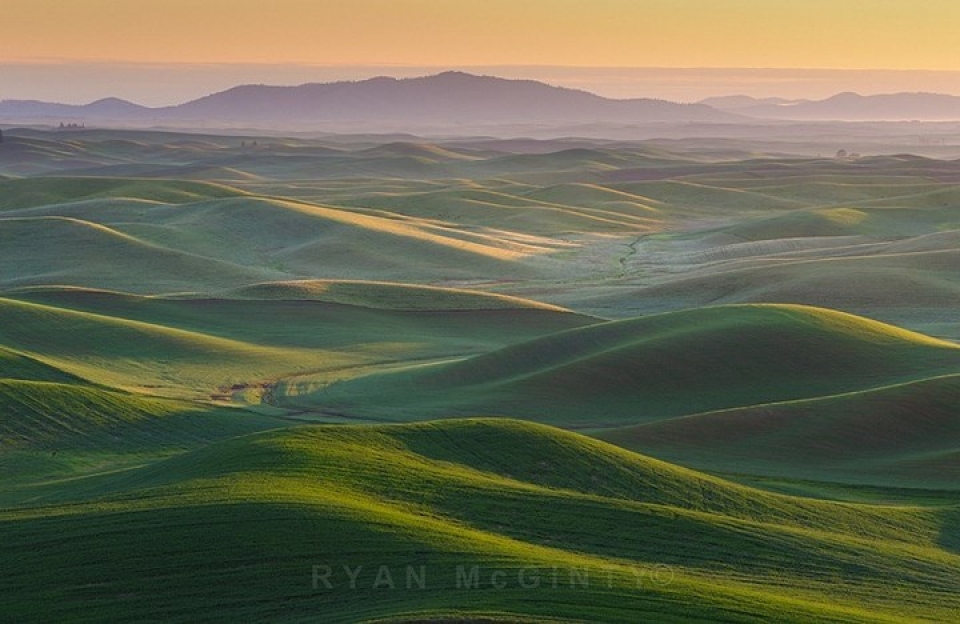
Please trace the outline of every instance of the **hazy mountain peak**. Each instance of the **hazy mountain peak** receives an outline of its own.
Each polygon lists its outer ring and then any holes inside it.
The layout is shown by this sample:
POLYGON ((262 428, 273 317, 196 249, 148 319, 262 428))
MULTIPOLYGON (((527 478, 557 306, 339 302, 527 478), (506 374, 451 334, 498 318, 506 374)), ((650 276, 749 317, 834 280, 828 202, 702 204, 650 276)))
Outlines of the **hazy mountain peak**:
POLYGON ((822 101, 833 101, 854 100, 858 101, 864 99, 864 96, 854 92, 846 91, 848 92, 842 92, 830 97, 822 101))
POLYGON ((425 77, 423 78, 446 79, 465 79, 490 78, 487 76, 481 76, 458 70, 447 70, 434 75, 425 77))
POLYGON ((753 117, 810 120, 895 121, 924 120, 936 121, 960 120, 960 97, 942 94, 909 92, 869 95, 863 95, 853 92, 842 92, 825 99, 816 101, 806 101, 788 105, 771 103, 741 108, 737 111, 753 117))
POLYGON ((131 102, 117 97, 106 97, 93 101, 88 105, 107 104, 112 104, 135 105, 131 102))
POLYGON ((85 107, 89 109, 98 109, 103 110, 107 109, 114 110, 148 110, 144 106, 116 97, 107 97, 92 102, 85 107))

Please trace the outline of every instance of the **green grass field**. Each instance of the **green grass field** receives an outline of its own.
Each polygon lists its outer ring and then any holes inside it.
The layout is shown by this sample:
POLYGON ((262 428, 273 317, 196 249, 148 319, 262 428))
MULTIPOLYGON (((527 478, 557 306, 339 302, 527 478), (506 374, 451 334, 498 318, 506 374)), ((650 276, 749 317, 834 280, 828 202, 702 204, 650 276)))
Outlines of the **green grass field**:
POLYGON ((943 529, 956 521, 957 508, 928 509, 834 503, 764 493, 617 449, 575 434, 514 421, 472 420, 404 426, 303 426, 244 436, 140 467, 76 479, 68 486, 37 485, 37 499, 0 513, 4 534, 5 595, 15 597, 4 609, 10 617, 75 618, 94 607, 101 618, 178 618, 215 613, 217 618, 324 618, 326 622, 376 618, 396 621, 415 613, 436 618, 507 614, 516 618, 562 615, 565 619, 633 622, 642 613, 661 620, 776 619, 791 621, 883 621, 906 617, 946 618, 958 608, 955 588, 960 561, 943 529), (478 587, 457 587, 456 567, 480 570, 478 587), (406 566, 421 574, 422 589, 407 589, 406 566), (343 566, 356 571, 356 590, 350 590, 343 566), (538 588, 520 587, 536 574, 541 580, 538 588), (44 579, 51 568, 61 573, 54 583, 44 579))
POLYGON ((765 153, 767 143, 727 140, 626 142, 343 136, 285 138, 107 130, 4 129, 0 166, 0 621, 577 622, 947 622, 960 611, 960 163, 904 155, 842 160, 765 153))

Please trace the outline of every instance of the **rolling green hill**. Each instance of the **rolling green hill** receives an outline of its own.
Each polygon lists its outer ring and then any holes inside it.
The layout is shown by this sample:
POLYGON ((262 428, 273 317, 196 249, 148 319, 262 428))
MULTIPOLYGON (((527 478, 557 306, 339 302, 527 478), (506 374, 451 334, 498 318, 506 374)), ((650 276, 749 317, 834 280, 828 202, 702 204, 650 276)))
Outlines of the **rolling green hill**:
POLYGON ((462 289, 444 288, 389 282, 314 280, 287 281, 258 284, 224 293, 226 298, 301 300, 307 300, 377 309, 396 310, 462 310, 541 310, 573 313, 568 310, 537 301, 502 295, 462 289))
POLYGON ((333 354, 255 345, 239 341, 137 321, 0 298, 0 342, 78 376, 103 385, 150 391, 170 395, 207 396, 218 387, 260 378, 271 373, 304 369, 324 358, 333 359, 333 354))
POLYGON ((7 380, 40 381, 66 383, 82 382, 79 378, 64 371, 22 354, 0 347, 0 379, 7 380))
POLYGON ((601 438, 632 449, 654 451, 663 458, 683 459, 684 463, 706 469, 740 473, 763 474, 822 480, 949 489, 956 489, 960 472, 960 376, 948 375, 864 391, 717 411, 603 432, 601 438))
POLYGON ((306 282, 291 284, 263 284, 235 293, 233 297, 270 294, 270 298, 151 298, 120 293, 70 288, 35 288, 18 291, 0 299, 0 344, 37 357, 75 375, 103 384, 170 396, 206 397, 232 394, 241 401, 258 400, 266 384, 294 374, 342 374, 344 370, 404 361, 452 357, 481 352, 548 333, 593 323, 597 320, 553 307, 513 298, 446 289, 363 283, 306 282))
POLYGON ((335 384, 309 397, 296 397, 296 404, 320 403, 360 415, 396 418, 402 415, 490 413, 587 428, 600 428, 659 420, 694 413, 861 390, 960 371, 960 347, 853 315, 809 307, 768 305, 707 308, 594 325, 559 333, 457 362, 374 375, 335 384))
POLYGON ((614 310, 630 306, 655 308, 737 303, 794 303, 852 309, 861 311, 874 310, 876 315, 889 315, 899 309, 921 306, 939 309, 951 306, 960 292, 960 281, 950 268, 957 263, 957 254, 948 250, 927 253, 823 259, 799 259, 778 262, 765 266, 708 271, 660 285, 636 288, 624 288, 613 294, 605 294, 592 301, 593 306, 614 310))
POLYGON ((13 287, 38 284, 82 286, 156 294, 184 291, 211 292, 260 282, 307 278, 392 278, 411 281, 498 277, 515 279, 554 272, 548 255, 569 246, 560 241, 486 229, 465 228, 449 223, 365 213, 283 199, 251 196, 229 188, 199 183, 90 178, 50 180, 16 180, 6 184, 26 182, 25 189, 13 189, 0 218, 0 286, 13 287), (58 203, 73 191, 77 198, 58 203))
POLYGON ((239 190, 216 184, 178 180, 157 180, 101 177, 46 177, 8 180, 0 182, 0 212, 86 200, 111 198, 141 200, 174 204, 184 204, 205 199, 233 197, 244 194, 239 190))
MULTIPOLYGON (((913 225, 894 225, 882 236, 866 235, 857 228, 840 225, 833 235, 775 238, 783 219, 772 219, 763 226, 772 228, 758 240, 743 240, 723 230, 677 237, 644 236, 634 246, 635 252, 625 259, 621 279, 578 291, 567 291, 551 301, 606 317, 621 318, 698 306, 749 303, 797 304, 831 308, 879 319, 918 331, 956 339, 960 336, 960 327, 950 313, 960 296, 960 258, 955 247, 956 230, 913 225), (900 237, 912 228, 922 234, 900 237)), ((903 214, 894 224, 906 223, 910 218, 903 214)), ((823 221, 814 226, 835 227, 823 221)))
POLYGON ((483 619, 499 622, 541 618, 580 621, 636 622, 638 617, 670 620, 892 621, 904 618, 949 618, 960 605, 954 590, 960 570, 954 541, 943 541, 942 525, 955 522, 955 508, 922 509, 828 503, 763 493, 629 453, 578 435, 511 421, 475 420, 390 427, 299 427, 238 438, 136 469, 84 479, 73 488, 74 497, 0 510, 5 543, 0 558, 4 566, 5 612, 12 617, 59 619, 95 614, 98 619, 185 618, 301 620, 322 616, 325 621, 483 619), (478 586, 457 585, 457 565, 467 577, 477 565, 478 586), (42 582, 53 568, 63 573, 57 583, 42 582), (357 578, 353 590, 343 565, 357 578))
POLYGON ((221 260, 171 248, 92 222, 66 217, 40 217, 36 218, 0 218, 0 284, 9 287, 39 284, 62 284, 106 287, 134 291, 173 292, 195 289, 199 283, 240 284, 282 275, 275 271, 247 268, 221 260), (117 271, 121 265, 125 270, 117 271))
POLYGON ((555 185, 542 189, 516 185, 505 188, 446 188, 424 192, 377 192, 337 200, 340 204, 362 208, 370 208, 420 218, 433 219, 480 227, 495 227, 535 235, 550 235, 559 232, 628 232, 658 228, 664 217, 650 200, 610 189, 586 184, 555 185))
POLYGON ((140 452, 188 448, 212 441, 280 425, 281 421, 234 410, 144 397, 93 387, 49 382, 4 380, 0 381, 0 449, 5 453, 19 449, 57 451, 89 449, 115 453, 134 449, 140 452))

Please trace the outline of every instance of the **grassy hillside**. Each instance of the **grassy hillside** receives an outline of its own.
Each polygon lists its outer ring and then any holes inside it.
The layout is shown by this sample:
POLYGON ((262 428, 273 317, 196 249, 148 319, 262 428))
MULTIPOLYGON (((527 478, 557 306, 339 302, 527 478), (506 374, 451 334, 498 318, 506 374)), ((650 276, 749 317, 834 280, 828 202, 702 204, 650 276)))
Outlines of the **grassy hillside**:
POLYGON ((115 289, 153 294, 195 290, 207 292, 267 281, 307 278, 391 278, 416 281, 498 277, 515 279, 553 272, 548 255, 567 246, 564 242, 500 231, 461 227, 456 224, 370 214, 284 199, 251 196, 229 188, 181 182, 75 178, 36 184, 39 180, 25 180, 27 189, 12 193, 6 207, 0 206, 0 286, 46 284, 115 289))
POLYGON ((654 202, 631 194, 585 184, 556 185, 543 188, 516 184, 501 188, 485 188, 473 185, 420 192, 373 192, 337 200, 343 205, 368 208, 417 217, 482 227, 494 227, 536 235, 549 235, 561 232, 629 232, 652 229, 661 226, 663 217, 654 202))
POLYGON ((310 397, 295 399, 341 408, 356 414, 396 418, 400 415, 494 413, 574 426, 595 428, 650 421, 707 411, 854 391, 960 371, 960 347, 860 317, 827 310, 797 306, 725 306, 606 323, 563 332, 457 362, 370 376, 336 384, 310 397))
POLYGON ((950 267, 958 262, 955 252, 944 250, 935 252, 904 254, 889 254, 876 257, 786 258, 766 266, 731 267, 718 270, 705 270, 666 283, 638 288, 621 288, 614 294, 607 294, 592 301, 591 305, 610 310, 636 308, 668 308, 679 305, 697 306, 712 303, 797 303, 874 311, 879 315, 889 314, 895 310, 919 306, 935 308, 949 307, 960 293, 960 281, 950 267))
POLYGON ((799 478, 932 488, 955 489, 960 475, 960 376, 947 375, 865 391, 697 414, 682 418, 602 432, 599 437, 626 447, 651 452, 706 469, 740 473, 767 474, 799 478))
POLYGON ((98 177, 86 177, 56 178, 47 177, 43 178, 28 178, 0 181, 0 211, 6 211, 86 200, 111 198, 141 200, 174 204, 184 204, 205 199, 232 197, 244 194, 239 190, 216 184, 176 180, 156 180, 98 177))
POLYGON ((296 281, 257 284, 225 293, 226 297, 258 299, 308 300, 378 309, 399 310, 546 310, 557 312, 571 311, 532 300, 462 289, 432 287, 388 282, 313 280, 296 281))
MULTIPOLYGON (((872 236, 840 224, 831 235, 814 235, 810 232, 793 231, 806 236, 790 239, 785 228, 777 239, 777 228, 800 224, 794 218, 789 225, 777 218, 763 225, 772 229, 757 240, 746 240, 725 230, 685 235, 651 235, 638 238, 633 247, 635 252, 624 258, 621 278, 578 290, 559 291, 551 300, 567 306, 608 317, 619 318, 705 305, 749 303, 776 303, 809 305, 838 309, 954 339, 960 337, 960 327, 949 314, 960 296, 960 257, 955 250, 956 228, 937 231, 932 227, 919 227, 905 215, 896 219, 886 234, 872 236), (928 233, 904 237, 911 227, 928 233)), ((944 209, 940 217, 947 218, 951 211, 944 209)), ((825 225, 807 222, 803 227, 825 225)))
POLYGON ((954 543, 941 541, 941 525, 956 515, 955 509, 892 508, 819 502, 763 493, 635 455, 573 434, 517 422, 479 420, 390 427, 302 427, 242 437, 124 473, 87 478, 76 490, 83 498, 2 510, 5 612, 15 618, 175 619, 305 619, 322 613, 325 621, 473 618, 503 621, 543 617, 579 621, 635 622, 639 615, 657 620, 887 621, 912 618, 944 619, 960 607, 953 589, 960 571, 954 543), (457 565, 467 572, 477 565, 478 588, 457 587, 457 565), (407 565, 424 581, 407 589, 407 565), (64 573, 59 583, 42 582, 52 568, 64 573), (353 591, 343 565, 357 573, 353 591))
POLYGON ((282 274, 266 269, 246 268, 226 261, 172 248, 95 223, 68 217, 49 217, 27 218, 0 218, 0 284, 9 287, 39 284, 68 284, 82 286, 98 286, 136 291, 171 292, 194 289, 199 284, 238 284, 275 277, 282 274), (144 275, 151 277, 145 282, 144 275))
POLYGON ((0 347, 0 379, 7 380, 41 381, 66 383, 81 382, 79 378, 55 367, 44 363, 38 360, 10 350, 0 347))
POLYGON ((58 383, 0 379, 0 449, 5 453, 15 450, 44 450, 57 452, 84 449, 117 452, 135 449, 139 451, 190 448, 208 442, 278 425, 282 422, 236 410, 218 409, 190 403, 155 399, 92 387, 58 383))
POLYGON ((263 346, 132 320, 3 299, 0 303, 0 343, 42 359, 70 373, 101 384, 178 395, 208 395, 218 387, 261 378, 278 372, 305 369, 323 357, 332 358, 332 354, 263 346))
MULTIPOLYGON (((313 285, 350 304, 308 299, 163 299, 80 289, 28 289, 0 299, 0 343, 97 383, 172 396, 204 397, 235 394, 242 400, 257 400, 259 396, 238 396, 246 387, 258 395, 266 385, 282 377, 309 373, 341 375, 343 370, 401 361, 453 357, 483 351, 548 333, 596 322, 591 318, 521 300, 446 290, 356 283, 313 285)), ((260 285, 255 290, 287 290, 287 286, 260 285)))

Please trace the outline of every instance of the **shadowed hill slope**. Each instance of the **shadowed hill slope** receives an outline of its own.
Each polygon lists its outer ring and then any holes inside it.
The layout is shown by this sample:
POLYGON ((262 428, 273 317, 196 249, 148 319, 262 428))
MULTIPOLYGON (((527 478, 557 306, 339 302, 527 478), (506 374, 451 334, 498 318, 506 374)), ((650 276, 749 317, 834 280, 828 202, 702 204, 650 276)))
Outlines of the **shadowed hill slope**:
POLYGON ((66 383, 84 383, 79 378, 64 371, 36 359, 8 349, 0 347, 0 379, 9 380, 36 381, 66 383))
POLYGON ((960 348, 948 343, 848 314, 800 306, 730 306, 695 310, 600 324, 564 332, 453 363, 424 367, 341 382, 307 399, 360 413, 400 415, 428 410, 430 414, 496 413, 576 426, 597 427, 656 420, 686 414, 870 388, 960 371, 960 348))
POLYGON ((706 469, 729 472, 776 475, 785 477, 932 488, 956 489, 960 475, 960 376, 948 375, 859 392, 718 411, 602 432, 599 437, 625 447, 651 452, 706 469))

